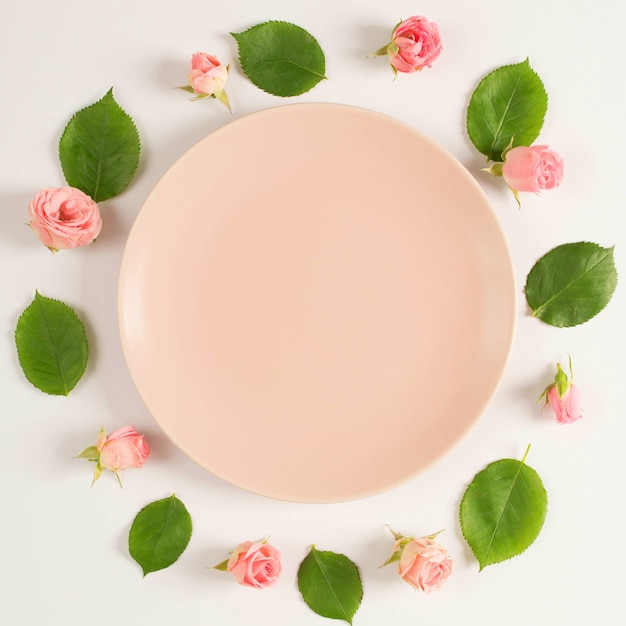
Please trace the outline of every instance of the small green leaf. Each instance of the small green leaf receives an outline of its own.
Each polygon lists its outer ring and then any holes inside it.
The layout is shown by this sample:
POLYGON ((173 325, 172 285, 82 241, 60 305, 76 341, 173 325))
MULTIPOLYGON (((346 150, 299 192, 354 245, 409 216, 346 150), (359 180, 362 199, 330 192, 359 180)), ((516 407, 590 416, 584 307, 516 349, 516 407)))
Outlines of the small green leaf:
POLYGON ((558 246, 539 259, 528 274, 525 289, 526 298, 534 316, 553 326, 560 327, 570 327, 586 322, 597 314, 609 303, 617 284, 617 274, 614 262, 613 248, 603 248, 597 244, 588 242, 579 242, 558 246))
POLYGON ((363 595, 363 590, 358 567, 344 555, 326 551, 319 551, 313 546, 308 554, 300 565, 298 572, 298 587, 305 602, 314 612, 324 617, 343 620, 351 624, 354 616, 360 605, 363 595))
POLYGON ((504 561, 522 553, 534 542, 543 526, 547 510, 547 495, 541 479, 535 470, 525 464, 526 454, 521 462, 513 459, 503 459, 490 464, 475 476, 465 492, 460 505, 460 522, 463 535, 480 564, 480 571, 489 565, 504 561))
POLYGON ((230 33, 238 43, 240 66, 254 85, 273 95, 285 97, 300 95, 310 90, 325 77, 325 56, 317 40, 305 30, 293 24, 281 21, 269 21, 252 27, 241 33, 230 33))
POLYGON ((170 497, 153 502, 142 509, 135 518, 132 524, 129 535, 129 551, 132 558, 141 566, 144 576, 151 572, 167 568, 179 558, 186 548, 190 540, 192 532, 192 520, 184 504, 174 494, 170 497))
POLYGON ((504 66, 495 70, 483 78, 471 97, 467 113, 467 128, 470 139, 476 148, 490 160, 501 161, 503 152, 508 146, 531 145, 538 136, 543 124, 548 104, 548 97, 542 82, 527 60, 522 63, 504 66))
POLYGON ((85 371, 89 352, 87 338, 83 324, 73 309, 60 301, 45 297, 36 292, 34 300, 23 312, 18 320, 15 333, 15 338, 19 362, 27 379, 40 390, 51 395, 67 395, 76 385, 85 371))
POLYGON ((115 100, 112 87, 102 99, 74 114, 68 123, 60 139, 59 148, 59 155, 63 172, 68 184, 81 190, 93 198, 97 203, 119 195, 128 186, 138 167, 140 148, 140 139, 134 122, 115 100))

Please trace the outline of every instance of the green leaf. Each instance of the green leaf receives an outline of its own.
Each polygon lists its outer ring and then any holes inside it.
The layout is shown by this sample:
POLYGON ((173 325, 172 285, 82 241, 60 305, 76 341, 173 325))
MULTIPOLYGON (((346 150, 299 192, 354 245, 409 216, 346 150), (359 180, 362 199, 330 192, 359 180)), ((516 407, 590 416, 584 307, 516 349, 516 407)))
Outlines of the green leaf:
POLYGON ((97 203, 119 195, 128 186, 138 167, 140 148, 140 139, 134 122, 115 100, 112 87, 102 99, 74 114, 68 123, 60 139, 59 154, 64 175, 68 184, 81 190, 93 198, 97 203))
POLYGON ((324 617, 343 620, 351 624, 354 616, 360 605, 363 595, 363 590, 358 567, 344 555, 326 551, 319 551, 313 546, 308 554, 300 565, 298 572, 298 587, 306 604, 316 613, 324 617))
POLYGON ((270 21, 256 25, 241 33, 230 33, 238 43, 240 66, 254 85, 273 95, 285 97, 300 95, 310 90, 325 77, 325 56, 317 40, 305 30, 293 24, 281 21, 270 21))
POLYGON ((87 338, 83 324, 73 309, 60 301, 45 297, 36 292, 34 299, 18 319, 15 336, 19 362, 27 379, 40 390, 51 395, 67 395, 76 385, 85 371, 89 352, 87 338))
POLYGON ((476 475, 468 487, 462 499, 460 507, 460 522, 463 535, 480 564, 480 571, 489 565, 504 561, 522 553, 534 542, 543 526, 547 510, 547 495, 541 479, 535 470, 525 464, 526 454, 521 462, 513 459, 505 459, 494 462, 476 475))
POLYGON ((142 509, 135 518, 132 524, 129 535, 129 551, 132 558, 141 566, 144 576, 151 572, 167 568, 179 558, 186 548, 190 540, 192 532, 192 520, 184 504, 174 494, 170 497, 153 502, 142 509))
POLYGON ((548 103, 548 97, 541 79, 532 69, 527 59, 521 63, 498 68, 483 78, 471 97, 467 113, 467 128, 470 139, 476 148, 490 160, 502 162, 502 153, 508 146, 531 145, 538 136, 543 125, 548 103))
POLYGON ((525 289, 526 298, 534 316, 553 326, 560 327, 570 327, 586 322, 597 314, 609 303, 617 284, 617 274, 614 262, 613 248, 603 248, 597 244, 588 242, 579 242, 558 246, 539 259, 528 274, 525 289))

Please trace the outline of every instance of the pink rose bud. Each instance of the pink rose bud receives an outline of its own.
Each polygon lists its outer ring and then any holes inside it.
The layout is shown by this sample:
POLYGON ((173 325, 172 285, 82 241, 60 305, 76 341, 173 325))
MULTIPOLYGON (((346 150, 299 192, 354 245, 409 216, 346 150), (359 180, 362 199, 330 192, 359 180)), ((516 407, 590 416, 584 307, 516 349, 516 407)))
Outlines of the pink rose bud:
POLYGON ((102 223, 98 207, 94 200, 78 189, 70 187, 46 188, 39 192, 31 201, 29 207, 29 225, 35 232, 44 245, 54 252, 63 249, 79 247, 91 243, 100 234, 102 223))
POLYGON ((84 458, 96 463, 93 482, 92 484, 96 482, 104 470, 108 470, 114 473, 121 485, 121 480, 118 472, 131 468, 141 468, 148 458, 150 453, 150 448, 144 435, 139 435, 133 426, 124 426, 107 436, 103 428, 101 429, 95 446, 91 446, 82 451, 77 457, 84 458))
POLYGON ((200 99, 209 97, 213 97, 217 99, 221 102, 230 110, 229 102, 224 89, 229 75, 229 66, 224 66, 216 57, 203 52, 196 52, 192 57, 190 70, 188 74, 188 85, 180 88, 195 95, 194 99, 200 99))
POLYGON ((415 589, 428 593, 438 589, 444 584, 452 572, 452 561, 449 557, 447 552, 440 544, 435 541, 437 534, 418 538, 403 536, 391 530, 396 540, 391 557, 382 565, 387 565, 394 562, 398 562, 398 572, 401 578, 415 589))
POLYGON ((582 418, 581 400, 579 388, 570 380, 573 379, 570 358, 570 379, 565 373, 559 363, 557 363, 557 372, 553 383, 546 388, 539 399, 545 398, 545 405, 549 404, 554 412, 557 423, 561 424, 572 423, 582 418))
POLYGON ((431 67, 432 63, 439 55, 442 49, 441 41, 438 26, 434 23, 421 16, 413 16, 399 23, 393 30, 390 43, 377 51, 374 56, 386 55, 395 74, 399 72, 408 73, 419 71, 425 67, 431 67))
POLYGON ((580 402, 580 392, 577 386, 571 383, 568 392, 561 398, 555 386, 547 393, 547 399, 555 414, 557 422, 561 424, 570 423, 576 421, 582 417, 580 402))
POLYGON ((511 189, 517 192, 538 192, 545 189, 549 190, 558 187, 563 179, 564 169, 562 157, 545 145, 537 145, 533 146, 518 146, 506 151, 504 162, 502 166, 502 176, 511 189))
POLYGON ((266 588, 276 583, 280 575, 282 569, 280 552, 266 541, 249 541, 239 544, 233 551, 229 559, 215 566, 216 569, 229 572, 239 584, 255 588, 266 588))

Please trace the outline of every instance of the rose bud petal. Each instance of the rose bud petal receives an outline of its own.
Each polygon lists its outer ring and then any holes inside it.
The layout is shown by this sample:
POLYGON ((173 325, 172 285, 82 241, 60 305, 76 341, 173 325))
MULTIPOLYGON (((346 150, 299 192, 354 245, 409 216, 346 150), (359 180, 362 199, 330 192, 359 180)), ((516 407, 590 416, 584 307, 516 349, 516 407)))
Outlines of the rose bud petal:
POLYGON ((225 87, 229 74, 229 65, 225 66, 221 63, 217 57, 208 54, 204 52, 197 52, 192 55, 189 73, 187 77, 188 81, 188 85, 180 88, 195 95, 194 100, 210 97, 216 98, 221 102, 230 110, 230 105, 225 91, 225 87))
POLYGON ((246 541, 238 545, 233 551, 229 559, 215 566, 216 569, 229 572, 240 585, 256 588, 266 588, 276 583, 281 573, 282 568, 280 552, 266 541, 246 541))
POLYGON ((533 146, 518 146, 511 149, 505 154, 505 160, 502 166, 502 176, 511 189, 518 192, 538 192, 544 189, 548 190, 558 187, 562 181, 564 172, 564 166, 562 157, 546 145, 537 145, 533 146))
POLYGON ((395 74, 399 72, 408 73, 419 71, 425 67, 431 67, 433 62, 440 54, 442 47, 438 26, 422 16, 412 16, 398 24, 393 30, 390 43, 377 51, 374 56, 386 55, 395 74))

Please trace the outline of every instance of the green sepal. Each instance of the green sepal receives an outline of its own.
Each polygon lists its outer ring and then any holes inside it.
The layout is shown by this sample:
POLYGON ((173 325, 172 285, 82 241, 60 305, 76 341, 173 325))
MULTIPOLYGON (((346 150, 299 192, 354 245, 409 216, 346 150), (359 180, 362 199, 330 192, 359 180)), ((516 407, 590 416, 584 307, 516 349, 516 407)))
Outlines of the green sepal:
POLYGON ((230 559, 225 559, 225 560, 219 563, 212 567, 212 569, 214 569, 225 572, 227 571, 227 566, 229 562, 230 559))
MULTIPOLYGON (((93 479, 91 485, 92 486, 95 484, 102 474, 104 470, 98 461, 94 469, 94 474, 93 479)), ((118 475, 118 479, 119 481, 119 477, 118 475)), ((120 485, 121 487, 121 483, 120 481, 120 485)))
POLYGON ((557 363, 557 373, 555 376, 555 385, 559 395, 559 398, 562 400, 564 396, 568 393, 571 385, 567 375, 563 370, 560 364, 561 363, 557 363))
POLYGON ((402 549, 396 549, 392 554, 386 561, 379 566, 379 568, 381 568, 391 564, 395 562, 398 562, 401 558, 402 553, 402 549))
POLYGON ((212 95, 220 102, 232 113, 232 110, 226 93, 225 90, 221 90, 212 95))
POLYGON ((571 359, 571 355, 569 358, 569 365, 570 375, 569 379, 567 375, 563 370, 559 362, 557 365, 557 372, 554 378, 554 382, 546 387, 538 399, 539 401, 545 398, 545 402, 544 407, 548 403, 547 394, 555 386, 559 395, 559 399, 562 399, 569 391, 571 387, 571 378, 573 381, 573 376, 571 359))
POLYGON ((503 170, 504 162, 495 162, 488 168, 482 168, 482 170, 494 176, 499 177, 503 177, 503 170))
POLYGON ((77 454, 75 458, 84 458, 90 461, 97 462, 100 458, 100 452, 96 446, 90 446, 85 448, 81 453, 77 454))
POLYGON ((379 56, 386 56, 388 55, 388 51, 391 44, 386 44, 386 45, 378 49, 378 50, 370 55, 374 57, 379 56))
POLYGON ((387 527, 390 532, 393 536, 396 541, 398 541, 404 538, 405 538, 405 536, 397 532, 387 525, 387 527))

